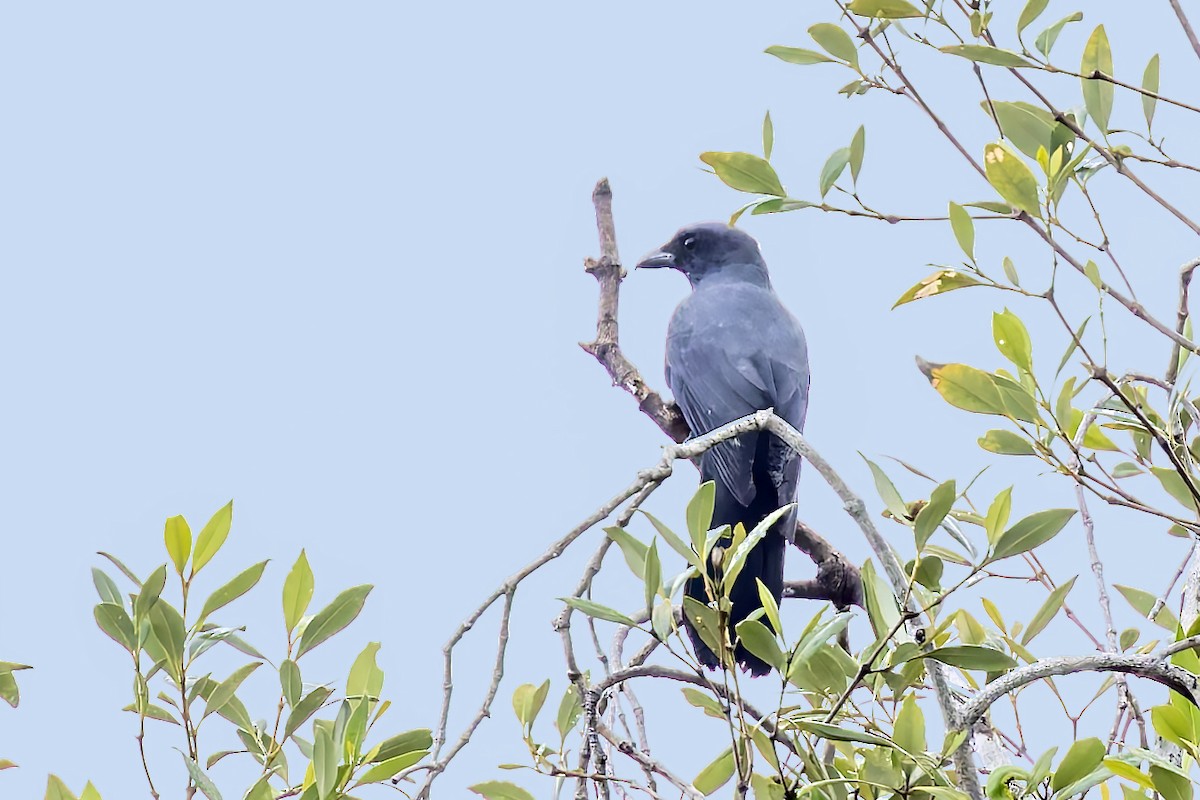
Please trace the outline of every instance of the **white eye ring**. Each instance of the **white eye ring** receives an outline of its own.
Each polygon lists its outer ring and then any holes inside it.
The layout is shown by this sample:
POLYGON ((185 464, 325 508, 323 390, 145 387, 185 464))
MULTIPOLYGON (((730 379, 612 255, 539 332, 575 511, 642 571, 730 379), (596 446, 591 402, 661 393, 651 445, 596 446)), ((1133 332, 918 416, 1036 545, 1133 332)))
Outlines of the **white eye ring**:
POLYGON ((690 250, 694 248, 696 241, 696 236, 686 236, 682 243, 684 248, 690 250))

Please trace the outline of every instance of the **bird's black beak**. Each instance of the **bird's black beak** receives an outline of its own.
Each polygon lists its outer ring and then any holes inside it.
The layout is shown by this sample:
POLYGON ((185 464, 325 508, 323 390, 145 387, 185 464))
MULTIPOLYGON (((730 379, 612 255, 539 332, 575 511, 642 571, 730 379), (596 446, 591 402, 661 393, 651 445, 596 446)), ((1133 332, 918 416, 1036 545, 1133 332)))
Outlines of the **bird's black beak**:
POLYGON ((665 250, 659 250, 646 255, 637 263, 636 268, 670 268, 675 267, 675 255, 665 250))

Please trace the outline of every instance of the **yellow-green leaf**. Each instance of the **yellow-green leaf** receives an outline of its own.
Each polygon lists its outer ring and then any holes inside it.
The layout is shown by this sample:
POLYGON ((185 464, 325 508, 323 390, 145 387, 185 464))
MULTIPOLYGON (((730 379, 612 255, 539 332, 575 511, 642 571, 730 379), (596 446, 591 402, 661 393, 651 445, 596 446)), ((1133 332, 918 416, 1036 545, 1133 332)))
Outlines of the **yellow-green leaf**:
POLYGON ((917 704, 913 693, 907 693, 894 722, 893 737, 897 745, 910 754, 919 755, 927 751, 926 731, 923 713, 917 704))
POLYGON ((192 567, 192 575, 198 573, 211 559, 219 550, 226 540, 231 527, 233 501, 232 500, 214 514, 196 538, 192 567))
POLYGON ((978 445, 983 449, 996 454, 1024 456, 1037 454, 1035 450, 1027 439, 1012 431, 998 429, 988 430, 985 436, 978 438, 978 445))
POLYGON ((1040 211, 1038 203, 1038 184, 1031 170, 1023 163, 1018 155, 1001 143, 991 143, 985 146, 984 160, 985 164, 985 173, 989 182, 1007 203, 1032 215, 1040 217, 1040 211))
POLYGON ((849 11, 860 16, 889 19, 914 18, 920 18, 926 16, 924 12, 905 0, 852 0, 847 7, 849 11))
POLYGON ((176 516, 167 519, 165 524, 164 539, 167 551, 178 574, 182 575, 183 570, 191 551, 192 535, 186 519, 182 516, 176 516))
POLYGON ((822 168, 819 179, 820 196, 824 197, 836 182, 850 161, 850 150, 847 146, 833 152, 829 157, 822 168))
POLYGON ((1098 738, 1093 737, 1077 741, 1071 746, 1055 771, 1051 781, 1051 788, 1055 791, 1078 781, 1093 771, 1101 762, 1106 752, 1103 744, 1098 738))
POLYGON ((991 558, 997 560, 1005 558, 1032 550, 1048 541, 1060 532, 1075 514, 1077 509, 1048 509, 1031 514, 1019 521, 999 536, 995 544, 991 558))
POLYGON ((314 577, 303 548, 293 567, 285 579, 283 590, 283 608, 286 627, 289 634, 293 631, 308 608, 314 589, 314 577))
POLYGON ((851 140, 850 149, 849 165, 851 170, 852 180, 856 183, 858 177, 861 170, 863 160, 865 153, 865 127, 860 125, 851 140))
MULTIPOLYGON (((1159 89, 1160 56, 1156 53, 1149 61, 1144 71, 1141 88, 1147 92, 1157 94, 1159 89)), ((1148 131, 1152 126, 1153 118, 1155 113, 1157 98, 1143 93, 1142 98, 1143 111, 1147 122, 1148 131)))
POLYGON ((1034 66, 1026 59, 1016 52, 986 45, 972 44, 960 44, 940 47, 941 51, 948 54, 956 55, 975 62, 1013 68, 1028 67, 1034 66))
POLYGON ((917 515, 914 522, 914 533, 917 551, 921 551, 927 541, 950 511, 957 496, 956 484, 954 480, 949 480, 936 487, 931 494, 929 502, 923 507, 917 515))
POLYGON ((742 152, 706 152, 699 155, 702 161, 712 167, 718 178, 732 188, 744 192, 785 197, 787 193, 770 163, 759 156, 742 152))
POLYGON ((1018 36, 1044 11, 1050 0, 1028 0, 1021 13, 1018 19, 1017 28, 1018 36))
MULTIPOLYGON (((1111 82, 1084 77, 1081 82, 1084 100, 1088 113, 1102 132, 1107 134, 1114 96, 1114 87, 1111 82)), ((1094 30, 1085 46, 1081 62, 1080 73, 1086 77, 1098 72, 1108 76, 1113 76, 1113 64, 1111 50, 1104 26, 1099 24, 1094 30)))
POLYGON ((974 286, 981 285, 979 281, 967 274, 956 270, 944 269, 930 275, 906 291, 893 305, 893 309, 907 303, 959 289, 974 286))
POLYGON ((993 312, 993 334, 995 343, 1000 353, 1016 366, 1026 371, 1031 371, 1032 367, 1031 358, 1031 341, 1026 328, 1020 319, 1012 312, 1006 308, 1003 312, 993 312))
POLYGON ((955 237, 960 247, 970 261, 974 262, 974 246, 975 234, 972 220, 968 212, 960 205, 951 201, 949 205, 948 216, 955 237))
POLYGON ((809 65, 821 63, 835 63, 834 60, 822 53, 808 49, 775 45, 767 48, 765 52, 789 63, 800 65, 809 65))
POLYGON ((713 793, 730 780, 734 772, 734 756, 731 748, 720 755, 699 773, 692 783, 694 788, 706 796, 713 793))
POLYGON ((1068 581, 1056 587, 1030 621, 1022 636, 1021 643, 1026 646, 1042 631, 1057 614, 1062 607, 1067 596, 1073 587, 1077 575, 1068 581))
POLYGON ((811 37, 829 54, 856 67, 858 66, 858 59, 857 48, 848 33, 841 27, 832 23, 818 23, 807 29, 811 37))

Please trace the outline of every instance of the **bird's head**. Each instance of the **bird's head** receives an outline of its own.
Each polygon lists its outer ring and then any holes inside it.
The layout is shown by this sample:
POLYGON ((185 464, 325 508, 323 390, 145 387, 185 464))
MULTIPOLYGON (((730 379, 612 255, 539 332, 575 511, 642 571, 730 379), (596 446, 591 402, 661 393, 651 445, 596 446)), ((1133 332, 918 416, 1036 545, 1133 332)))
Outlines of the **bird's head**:
POLYGON ((685 274, 694 287, 704 279, 719 275, 750 280, 766 280, 766 267, 756 240, 745 232, 721 222, 695 224, 682 228, 664 246, 642 258, 636 268, 673 268, 685 274))

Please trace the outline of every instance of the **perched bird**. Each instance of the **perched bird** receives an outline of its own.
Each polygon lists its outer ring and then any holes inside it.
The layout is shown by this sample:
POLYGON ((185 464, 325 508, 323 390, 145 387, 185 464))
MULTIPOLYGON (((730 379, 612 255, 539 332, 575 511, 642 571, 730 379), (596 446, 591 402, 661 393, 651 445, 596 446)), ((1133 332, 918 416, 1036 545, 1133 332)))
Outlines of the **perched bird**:
MULTIPOLYGON (((638 268, 671 268, 686 274, 693 291, 676 309, 669 324, 666 354, 666 380, 694 437, 756 411, 770 408, 796 428, 803 429, 808 402, 810 376, 805 338, 799 322, 782 304, 773 289, 758 243, 749 234, 722 223, 704 223, 682 228, 665 246, 641 259, 638 268)), ((742 524, 748 533, 770 513, 796 500, 801 457, 773 433, 751 432, 718 445, 704 453, 700 462, 701 480, 715 482, 714 526, 742 524)), ((736 625, 762 606, 755 580, 761 580, 778 603, 782 595, 785 548, 795 533, 795 509, 781 518, 751 552, 731 591, 730 640, 736 625)), ((699 661, 711 669, 719 667, 718 658, 684 619, 699 661)), ((753 675, 765 675, 771 667, 739 645, 735 659, 753 675)), ((704 604, 712 602, 699 575, 686 582, 685 593, 704 604)))

